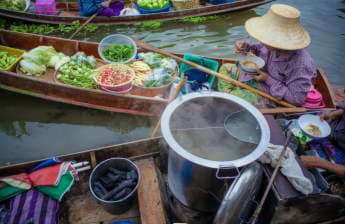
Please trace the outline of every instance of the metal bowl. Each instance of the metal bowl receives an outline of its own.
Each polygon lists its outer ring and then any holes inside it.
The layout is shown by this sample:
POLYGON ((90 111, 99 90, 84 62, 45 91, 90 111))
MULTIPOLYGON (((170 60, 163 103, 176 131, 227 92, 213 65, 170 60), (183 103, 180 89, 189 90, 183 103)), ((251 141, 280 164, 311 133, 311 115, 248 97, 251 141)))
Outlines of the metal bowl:
POLYGON ((246 73, 250 73, 255 74, 257 73, 256 68, 249 67, 244 64, 244 62, 248 61, 256 64, 258 68, 258 69, 262 69, 264 67, 265 63, 265 62, 262 58, 255 56, 245 56, 239 60, 239 65, 242 71, 246 73))

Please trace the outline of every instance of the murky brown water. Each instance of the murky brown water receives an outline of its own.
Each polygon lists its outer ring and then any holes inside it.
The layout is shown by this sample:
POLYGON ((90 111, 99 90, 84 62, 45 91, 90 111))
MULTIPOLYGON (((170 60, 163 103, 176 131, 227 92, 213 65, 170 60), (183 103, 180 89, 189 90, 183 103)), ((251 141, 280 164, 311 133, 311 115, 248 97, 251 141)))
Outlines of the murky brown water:
MULTIPOLYGON (((22 162, 61 154, 81 151, 93 147, 123 142, 148 136, 149 130, 152 122, 146 118, 98 111, 49 102, 15 94, 11 94, 0 90, 0 164, 22 162)), ((225 15, 218 19, 198 24, 183 23, 174 21, 163 23, 161 27, 153 30, 145 30, 132 26, 108 26, 100 28, 95 34, 80 34, 77 38, 89 40, 98 41, 110 33, 121 33, 129 35, 135 38, 144 40, 156 46, 178 52, 187 51, 192 53, 226 57, 236 57, 232 52, 232 46, 237 39, 247 39, 248 36, 243 27, 244 22, 251 17, 265 13, 271 4, 267 4, 258 8, 225 15)), ((302 23, 310 33, 312 38, 312 43, 309 49, 319 66, 325 70, 331 83, 345 85, 345 1, 333 0, 320 0, 316 1, 306 0, 280 0, 273 3, 284 3, 292 5, 302 10, 302 23)))

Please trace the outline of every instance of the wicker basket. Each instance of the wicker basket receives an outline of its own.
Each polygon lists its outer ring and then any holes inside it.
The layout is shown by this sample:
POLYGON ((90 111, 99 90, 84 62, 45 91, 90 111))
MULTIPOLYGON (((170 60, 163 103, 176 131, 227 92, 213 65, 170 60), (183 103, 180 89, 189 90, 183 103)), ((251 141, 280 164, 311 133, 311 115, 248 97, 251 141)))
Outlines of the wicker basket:
POLYGON ((198 0, 172 0, 173 7, 175 10, 179 10, 190 9, 199 7, 200 3, 200 1, 198 0))

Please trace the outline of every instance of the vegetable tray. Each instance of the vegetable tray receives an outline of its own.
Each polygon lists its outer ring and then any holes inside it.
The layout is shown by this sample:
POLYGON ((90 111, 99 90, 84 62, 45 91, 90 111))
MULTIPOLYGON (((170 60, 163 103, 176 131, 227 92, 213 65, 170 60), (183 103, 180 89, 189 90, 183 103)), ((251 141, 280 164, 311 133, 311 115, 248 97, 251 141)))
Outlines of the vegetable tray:
POLYGON ((23 50, 7 47, 2 45, 0 45, 0 51, 8 52, 10 54, 17 57, 16 61, 10 65, 5 69, 2 70, 4 71, 13 71, 16 65, 21 60, 23 55, 26 52, 23 50))

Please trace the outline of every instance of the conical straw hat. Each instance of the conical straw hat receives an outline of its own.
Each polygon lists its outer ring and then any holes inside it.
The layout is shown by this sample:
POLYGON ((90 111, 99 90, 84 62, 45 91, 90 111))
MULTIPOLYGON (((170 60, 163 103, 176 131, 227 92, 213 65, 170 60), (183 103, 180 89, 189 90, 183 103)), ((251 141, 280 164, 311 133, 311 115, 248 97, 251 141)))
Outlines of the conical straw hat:
POLYGON ((253 37, 264 44, 276 48, 286 50, 293 50, 302 49, 306 47, 310 44, 310 37, 308 33, 300 24, 300 11, 290 6, 282 4, 273 4, 270 9, 266 14, 261 17, 257 17, 249 19, 245 24, 245 27, 248 33, 253 37))

